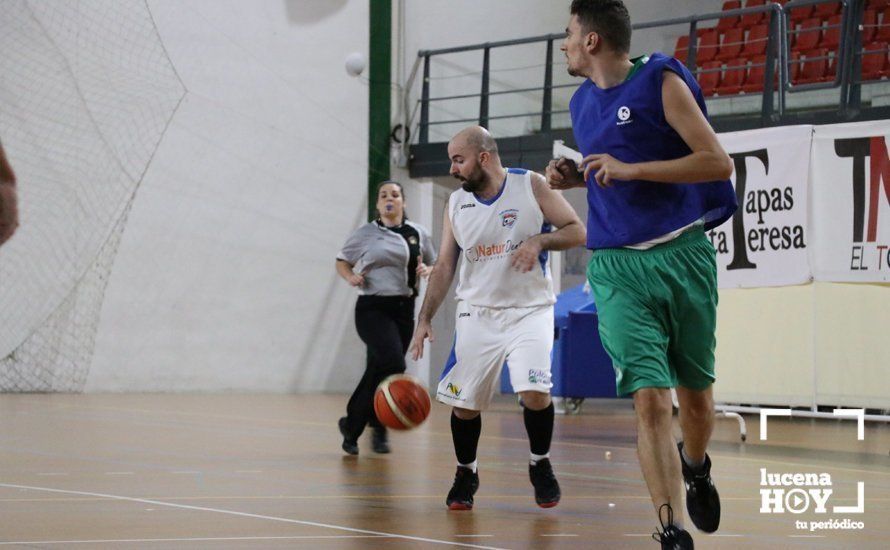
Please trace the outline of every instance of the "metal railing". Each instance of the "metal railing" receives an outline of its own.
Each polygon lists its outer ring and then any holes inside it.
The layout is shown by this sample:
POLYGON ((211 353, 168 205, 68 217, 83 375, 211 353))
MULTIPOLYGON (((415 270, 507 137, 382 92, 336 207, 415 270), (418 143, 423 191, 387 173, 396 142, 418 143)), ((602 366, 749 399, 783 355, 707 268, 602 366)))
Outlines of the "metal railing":
MULTIPOLYGON (((763 87, 761 91, 760 125, 765 126, 781 124, 787 109, 786 93, 839 88, 838 112, 840 119, 861 109, 861 60, 863 55, 861 26, 866 0, 792 0, 783 6, 777 3, 636 24, 631 28, 639 30, 681 25, 689 25, 686 66, 695 75, 724 69, 704 69, 697 66, 699 23, 766 12, 768 29, 766 39, 763 87), (841 4, 840 42, 834 56, 835 77, 829 82, 799 83, 791 78, 790 65, 795 62, 802 69, 804 63, 824 58, 812 57, 802 61, 791 59, 791 35, 806 31, 789 30, 792 9, 828 3, 841 4), (775 81, 782 84, 774 89, 775 81)), ((421 117, 417 125, 419 144, 429 143, 429 131, 432 126, 459 123, 476 123, 486 127, 493 120, 527 117, 540 117, 540 131, 548 134, 552 129, 553 115, 569 113, 565 109, 553 110, 553 91, 562 88, 577 87, 578 83, 553 85, 553 53, 555 41, 564 39, 564 34, 548 34, 539 36, 441 49, 420 51, 409 85, 413 83, 419 64, 423 67, 421 97, 417 102, 421 117), (546 42, 543 82, 541 86, 490 91, 492 49, 546 42), (433 59, 438 56, 482 50, 482 66, 479 92, 432 97, 430 72, 433 59), (543 92, 540 111, 492 116, 490 112, 490 98, 495 95, 543 92), (430 121, 430 105, 438 102, 479 97, 478 117, 430 121)), ((410 116, 406 97, 406 127, 412 125, 416 108, 410 116)))

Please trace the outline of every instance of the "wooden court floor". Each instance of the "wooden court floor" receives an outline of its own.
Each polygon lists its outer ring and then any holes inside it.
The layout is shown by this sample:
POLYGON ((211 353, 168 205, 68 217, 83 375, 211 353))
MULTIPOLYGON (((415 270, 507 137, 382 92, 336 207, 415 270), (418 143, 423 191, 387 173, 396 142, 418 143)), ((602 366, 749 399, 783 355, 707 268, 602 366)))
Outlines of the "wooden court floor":
MULTIPOLYGON (((446 407, 435 404, 430 420, 417 431, 393 435, 391 455, 375 455, 364 437, 359 457, 347 457, 340 451, 336 422, 345 404, 346 396, 254 395, 1 395, 0 400, 0 548, 310 548, 314 549, 415 548, 659 548, 650 538, 656 522, 639 469, 634 446, 633 413, 626 402, 586 402, 581 416, 558 416, 552 458, 564 495, 559 507, 546 510, 535 507, 527 474, 527 442, 516 402, 505 398, 484 415, 479 457, 481 485, 473 512, 449 512, 443 503, 455 469, 446 407)), ((748 443, 740 443, 735 421, 719 420, 711 451, 714 475, 724 503, 721 529, 714 536, 693 532, 697 548, 890 548, 890 426, 866 422, 865 441, 857 441, 855 421, 770 419, 768 441, 758 441, 758 418, 748 415, 748 443), (761 467, 772 473, 828 473, 832 484, 827 513, 760 514, 761 467), (863 522, 862 530, 809 530, 808 523, 833 519, 863 522), (835 514, 830 506, 855 506, 858 481, 864 485, 864 514, 835 514)))

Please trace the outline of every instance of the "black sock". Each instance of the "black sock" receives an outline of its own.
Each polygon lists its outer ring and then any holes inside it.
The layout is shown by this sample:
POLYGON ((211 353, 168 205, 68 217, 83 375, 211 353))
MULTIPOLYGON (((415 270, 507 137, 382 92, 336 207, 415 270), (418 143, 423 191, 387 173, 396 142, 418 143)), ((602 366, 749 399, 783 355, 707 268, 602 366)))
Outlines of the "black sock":
POLYGON ((554 419, 554 407, 552 401, 549 406, 541 410, 535 411, 523 406, 524 422, 529 439, 531 452, 536 455, 546 455, 549 451, 552 438, 554 419))
POLYGON ((452 411, 451 422, 451 430, 453 442, 458 463, 463 464, 469 464, 475 461, 477 452, 478 443, 481 432, 481 414, 470 420, 465 420, 458 418, 452 411))

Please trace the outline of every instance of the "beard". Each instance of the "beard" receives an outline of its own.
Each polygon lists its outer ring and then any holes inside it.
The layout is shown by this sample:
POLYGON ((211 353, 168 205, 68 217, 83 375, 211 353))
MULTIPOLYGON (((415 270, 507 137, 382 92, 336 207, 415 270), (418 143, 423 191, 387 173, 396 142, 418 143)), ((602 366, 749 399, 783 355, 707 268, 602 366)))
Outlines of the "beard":
POLYGON ((457 174, 455 178, 462 182, 461 185, 462 189, 467 192, 475 193, 482 189, 486 183, 484 172, 477 166, 469 176, 465 178, 457 174))

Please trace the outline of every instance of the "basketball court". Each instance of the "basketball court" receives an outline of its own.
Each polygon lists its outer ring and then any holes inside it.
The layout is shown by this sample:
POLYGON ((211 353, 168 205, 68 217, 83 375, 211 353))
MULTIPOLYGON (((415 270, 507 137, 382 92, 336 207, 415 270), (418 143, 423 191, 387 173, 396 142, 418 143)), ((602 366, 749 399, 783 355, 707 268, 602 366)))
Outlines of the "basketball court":
MULTIPOLYGON (((632 410, 627 401, 587 401, 580 415, 558 416, 552 456, 564 492, 560 505, 547 511, 535 507, 527 472, 527 443, 520 411, 512 399, 502 398, 484 418, 479 458, 480 486, 472 512, 449 512, 443 503, 455 469, 446 409, 435 403, 429 420, 415 431, 392 435, 393 454, 375 456, 364 436, 358 458, 343 455, 335 423, 344 403, 341 396, 155 395, 6 395, 0 404, 0 518, 0 546, 15 548, 599 548, 647 548, 652 530, 652 510, 636 459, 632 410)), ((770 418, 768 440, 760 442, 758 417, 748 415, 749 441, 741 444, 736 421, 719 419, 711 452, 724 509, 723 522, 717 535, 696 535, 698 548, 884 548, 890 529, 884 519, 890 511, 890 471, 887 467, 890 432, 885 424, 866 423, 865 441, 856 441, 856 422, 770 418), (835 491, 827 505, 856 505, 856 481, 864 481, 866 504, 864 515, 848 516, 864 523, 863 531, 799 530, 794 521, 820 521, 819 513, 761 514, 760 468, 773 472, 829 473, 835 491)))
MULTIPOLYGON (((586 394, 577 383, 555 389, 571 414, 557 414, 550 455, 563 495, 555 508, 536 507, 529 478, 529 440, 515 396, 500 393, 484 416, 478 455, 480 483, 473 511, 449 511, 444 504, 456 467, 448 408, 434 400, 429 418, 414 430, 390 433, 392 454, 374 454, 367 430, 357 457, 344 454, 337 423, 366 365, 366 347, 355 330, 356 291, 335 272, 335 258, 347 236, 373 218, 377 183, 398 180, 408 219, 428 229, 437 248, 443 233, 443 211, 458 182, 450 174, 449 139, 468 124, 486 126, 496 138, 505 166, 541 171, 552 158, 578 156, 569 103, 581 80, 568 74, 562 45, 571 0, 370 0, 187 0, 1 0, 0 22, 0 141, 17 177, 20 227, 0 249, 0 549, 455 548, 526 549, 655 548, 656 517, 636 454, 635 416, 630 400, 595 397, 615 396, 611 361, 591 366, 592 353, 561 354, 559 374, 605 374, 609 382, 586 394)), ((680 60, 696 78, 723 146, 732 159, 739 209, 732 220, 707 233, 717 253, 720 298, 716 358, 718 411, 743 412, 746 440, 736 418, 719 415, 709 451, 722 504, 721 528, 712 535, 697 532, 683 513, 698 548, 890 549, 890 322, 890 0, 662 0, 625 0, 634 23, 634 55, 662 51, 680 60), (795 412, 763 420, 764 406, 795 412), (853 416, 834 417, 835 406, 853 416)), ((433 391, 451 351, 457 304, 451 292, 432 322, 437 339, 406 370, 433 391)), ((580 246, 551 257, 557 294, 583 288, 590 251, 580 246)), ((586 190, 572 189, 564 197, 586 219, 586 190)), ((630 125, 639 108, 620 106, 617 120, 630 125)), ((602 347, 593 328, 574 339, 602 347)), ((568 350, 566 326, 555 332, 568 350)))

